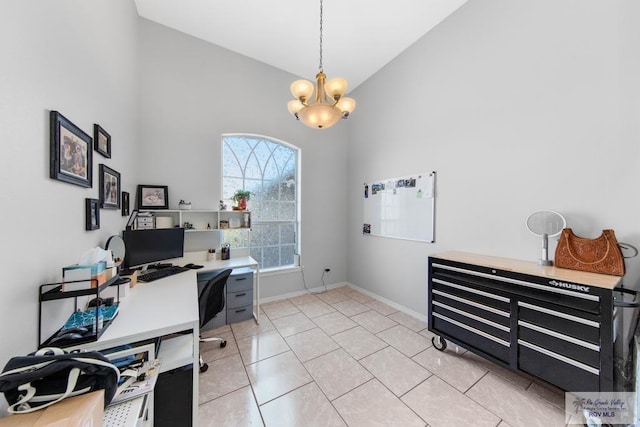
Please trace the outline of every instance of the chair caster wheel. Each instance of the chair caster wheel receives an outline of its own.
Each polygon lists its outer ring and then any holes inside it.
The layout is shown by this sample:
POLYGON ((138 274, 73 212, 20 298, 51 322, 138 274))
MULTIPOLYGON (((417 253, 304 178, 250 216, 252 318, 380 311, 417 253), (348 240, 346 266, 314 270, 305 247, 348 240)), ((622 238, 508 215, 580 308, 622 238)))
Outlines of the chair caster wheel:
POLYGON ((221 341, 220 346, 220 348, 222 348, 226 347, 227 343, 227 341, 221 341))
POLYGON ((440 351, 444 351, 447 347, 447 343, 445 339, 440 336, 434 336, 436 337, 432 337, 431 341, 434 348, 440 351))
POLYGON ((205 363, 201 366, 200 367, 200 373, 203 373, 207 371, 209 366, 207 366, 209 365, 205 363))

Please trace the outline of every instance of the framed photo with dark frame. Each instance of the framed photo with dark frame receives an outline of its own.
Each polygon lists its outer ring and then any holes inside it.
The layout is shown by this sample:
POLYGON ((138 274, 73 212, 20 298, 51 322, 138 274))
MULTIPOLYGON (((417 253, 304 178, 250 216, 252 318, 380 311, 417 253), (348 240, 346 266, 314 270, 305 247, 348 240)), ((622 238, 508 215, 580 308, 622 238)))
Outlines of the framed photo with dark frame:
POLYGON ((119 173, 103 164, 99 164, 99 171, 100 207, 107 209, 120 209, 120 190, 121 186, 120 177, 120 173, 119 173))
POLYGON ((85 215, 86 221, 85 230, 89 231, 94 230, 98 230, 100 227, 100 208, 99 203, 101 202, 97 199, 85 198, 85 215))
POLYGON ((100 125, 94 123, 94 149, 103 156, 107 158, 111 158, 111 138, 110 134, 105 131, 100 125))
POLYGON ((138 210, 151 209, 168 209, 169 205, 168 198, 168 186, 154 185, 138 185, 137 192, 137 206, 138 210))
POLYGON ((122 212, 122 216, 129 216, 130 212, 129 213, 130 205, 130 194, 127 192, 122 191, 121 196, 121 200, 122 206, 121 210, 122 212))
POLYGON ((54 179, 88 188, 92 188, 92 138, 57 111, 50 111, 50 177, 54 179))

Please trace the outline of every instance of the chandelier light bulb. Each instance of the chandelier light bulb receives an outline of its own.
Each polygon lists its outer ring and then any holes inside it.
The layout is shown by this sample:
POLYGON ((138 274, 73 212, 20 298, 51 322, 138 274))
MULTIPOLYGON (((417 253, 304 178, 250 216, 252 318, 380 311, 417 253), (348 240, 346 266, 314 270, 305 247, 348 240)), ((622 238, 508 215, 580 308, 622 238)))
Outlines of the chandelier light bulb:
POLYGON ((297 115, 299 111, 303 109, 304 105, 298 99, 294 99, 294 100, 289 101, 287 106, 290 113, 294 115, 297 115))
POLYGON ((291 92, 294 97, 295 98, 303 102, 311 98, 314 88, 313 83, 307 80, 300 79, 302 80, 297 80, 292 83, 290 87, 291 92))
POLYGON ((331 99, 336 100, 343 96, 346 93, 348 85, 347 81, 343 78, 334 78, 329 80, 325 84, 325 91, 327 95, 331 99))
POLYGON ((356 102, 353 98, 347 97, 341 97, 339 101, 337 102, 336 106, 339 110, 343 112, 343 117, 345 118, 352 112, 353 112, 356 106, 356 102))

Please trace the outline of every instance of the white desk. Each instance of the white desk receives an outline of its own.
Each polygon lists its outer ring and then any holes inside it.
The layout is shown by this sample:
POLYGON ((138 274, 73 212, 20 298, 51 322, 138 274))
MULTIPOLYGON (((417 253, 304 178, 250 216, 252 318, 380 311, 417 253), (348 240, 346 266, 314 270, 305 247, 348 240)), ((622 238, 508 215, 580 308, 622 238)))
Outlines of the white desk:
POLYGON ((197 426, 198 412, 199 337, 199 312, 195 269, 149 283, 139 283, 132 289, 127 297, 120 300, 120 308, 117 316, 103 334, 98 341, 81 344, 77 348, 99 351, 144 340, 152 339, 179 332, 188 331, 191 338, 191 353, 190 361, 193 365, 193 399, 192 418, 197 426))
POLYGON ((141 282, 131 289, 129 295, 120 301, 119 313, 112 323, 105 331, 98 341, 82 344, 77 347, 89 350, 101 350, 189 330, 192 341, 193 385, 193 407, 192 414, 193 424, 197 426, 198 414, 199 336, 199 313, 197 287, 197 272, 246 267, 255 268, 258 273, 255 277, 254 308, 254 317, 258 322, 259 310, 259 274, 257 261, 250 257, 241 257, 223 261, 200 262, 205 268, 185 272, 147 283, 141 282))

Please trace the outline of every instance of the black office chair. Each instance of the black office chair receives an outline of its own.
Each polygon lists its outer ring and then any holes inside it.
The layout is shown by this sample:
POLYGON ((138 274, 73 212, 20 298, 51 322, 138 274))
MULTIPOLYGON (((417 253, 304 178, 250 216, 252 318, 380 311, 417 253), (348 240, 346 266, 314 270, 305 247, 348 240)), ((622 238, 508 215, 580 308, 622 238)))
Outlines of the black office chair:
MULTIPOLYGON (((225 306, 225 288, 228 278, 233 269, 226 269, 213 276, 204 286, 199 293, 199 311, 200 329, 222 311, 225 306)), ((216 337, 203 338, 200 335, 200 342, 205 342, 220 341, 220 347, 223 348, 227 345, 226 340, 216 337)), ((208 369, 208 365, 204 361, 200 354, 200 373, 204 372, 208 369)))

